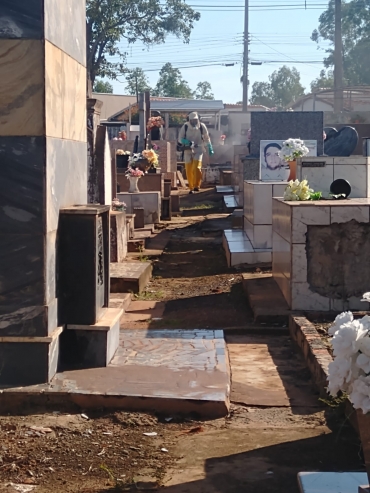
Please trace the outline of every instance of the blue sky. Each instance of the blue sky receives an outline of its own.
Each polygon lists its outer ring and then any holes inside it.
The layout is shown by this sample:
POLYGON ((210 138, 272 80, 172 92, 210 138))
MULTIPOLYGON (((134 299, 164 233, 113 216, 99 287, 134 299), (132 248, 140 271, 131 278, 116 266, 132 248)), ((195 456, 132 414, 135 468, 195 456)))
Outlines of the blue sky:
MULTIPOLYGON (((128 54, 127 65, 130 69, 139 66, 145 70, 152 86, 157 82, 159 69, 168 61, 181 70, 183 77, 194 90, 199 81, 210 81, 216 99, 221 99, 226 103, 234 103, 242 99, 242 91, 240 80, 242 65, 244 18, 244 0, 188 0, 188 3, 201 12, 201 18, 193 31, 188 45, 170 36, 165 44, 156 46, 147 51, 139 42, 127 48, 128 54), (236 63, 233 67, 222 66, 226 63, 236 63), (208 65, 201 67, 190 67, 196 65, 208 65)), ((306 0, 307 11, 305 8, 305 0, 250 0, 249 30, 251 42, 250 49, 250 59, 263 62, 262 66, 249 66, 250 89, 254 81, 267 81, 270 74, 284 64, 299 69, 302 83, 308 91, 310 82, 317 77, 323 66, 321 62, 325 55, 324 50, 318 50, 316 44, 310 40, 311 33, 318 25, 318 19, 328 3, 324 0, 306 0)), ((120 82, 113 82, 115 94, 125 94, 125 78, 120 76, 120 82)), ((122 41, 122 47, 126 47, 126 43, 122 41)))

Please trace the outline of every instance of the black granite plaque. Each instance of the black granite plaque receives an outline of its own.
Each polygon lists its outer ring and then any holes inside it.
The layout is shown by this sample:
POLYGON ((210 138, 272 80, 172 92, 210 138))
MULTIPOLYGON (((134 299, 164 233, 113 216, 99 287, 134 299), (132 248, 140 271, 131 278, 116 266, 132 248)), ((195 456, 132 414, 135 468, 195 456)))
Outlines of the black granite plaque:
POLYGON ((317 156, 323 155, 323 112, 316 111, 312 112, 251 112, 251 156, 259 158, 260 152, 260 140, 286 140, 290 138, 298 138, 304 140, 317 140, 317 156))
POLYGON ((302 162, 302 168, 309 168, 324 167, 326 166, 326 162, 324 161, 317 162, 313 161, 306 161, 302 162))

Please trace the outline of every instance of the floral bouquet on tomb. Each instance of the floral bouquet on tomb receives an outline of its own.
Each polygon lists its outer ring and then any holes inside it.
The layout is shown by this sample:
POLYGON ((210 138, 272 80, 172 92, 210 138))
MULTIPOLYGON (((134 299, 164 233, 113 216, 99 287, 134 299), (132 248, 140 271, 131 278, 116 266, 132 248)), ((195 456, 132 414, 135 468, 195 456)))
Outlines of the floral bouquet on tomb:
POLYGON ((144 172, 137 168, 131 167, 129 167, 126 172, 125 174, 127 178, 135 177, 136 178, 141 178, 143 175, 144 177, 144 172))
POLYGON ((287 186, 284 192, 283 201, 299 201, 320 200, 322 197, 322 192, 314 192, 314 190, 310 188, 307 180, 305 179, 301 181, 297 180, 293 180, 289 181, 287 186))
POLYGON ((289 139, 282 143, 282 148, 279 152, 279 156, 287 162, 293 161, 304 156, 308 155, 309 149, 305 145, 304 141, 297 139, 289 139))
POLYGON ((151 117, 148 119, 147 128, 148 131, 152 130, 154 128, 158 128, 164 126, 165 123, 162 117, 158 116, 156 117, 151 117))
POLYGON ((118 198, 116 198, 112 200, 112 209, 113 211, 117 211, 124 212, 126 209, 126 203, 122 202, 120 202, 118 198))
MULTIPOLYGON (((329 335, 332 336, 331 343, 333 351, 334 359, 329 365, 328 371, 329 375, 328 379, 329 383, 328 388, 329 393, 333 396, 337 395, 339 391, 347 395, 352 404, 355 409, 361 409, 364 414, 370 413, 370 316, 367 315, 362 318, 355 320, 352 312, 344 312, 337 316, 332 327, 329 330, 329 335)), ((370 293, 364 293, 362 301, 370 302, 370 293)))
POLYGON ((126 151, 121 149, 119 149, 116 151, 116 155, 123 156, 129 156, 131 155, 130 151, 126 151))

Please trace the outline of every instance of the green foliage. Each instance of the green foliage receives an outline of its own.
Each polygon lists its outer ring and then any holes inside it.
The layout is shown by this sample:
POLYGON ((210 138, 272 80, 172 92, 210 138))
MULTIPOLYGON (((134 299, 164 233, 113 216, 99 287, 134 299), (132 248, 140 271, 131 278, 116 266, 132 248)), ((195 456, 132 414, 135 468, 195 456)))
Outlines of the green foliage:
POLYGON ((128 94, 135 95, 139 93, 151 90, 148 78, 145 74, 142 68, 136 67, 136 68, 127 72, 125 76, 127 81, 126 90, 128 94))
POLYGON ((215 100, 214 95, 212 92, 212 88, 210 83, 206 81, 204 81, 198 83, 194 94, 196 99, 211 100, 215 100))
MULTIPOLYGON (((369 64, 365 62, 367 60, 370 48, 370 0, 352 0, 348 2, 342 2, 342 26, 343 60, 344 78, 345 85, 365 85, 370 84, 370 68, 369 64)), ((335 12, 335 4, 334 0, 330 0, 328 6, 327 10, 322 13, 319 19, 319 27, 312 34, 311 39, 319 45, 322 40, 330 42, 331 46, 326 50, 327 56, 324 60, 324 65, 328 68, 334 66, 334 44, 335 12)))
POLYGON ((311 82, 310 87, 311 85, 311 91, 313 91, 323 89, 330 89, 334 87, 334 77, 333 72, 334 71, 330 70, 325 71, 324 69, 320 71, 320 76, 311 82))
POLYGON ((322 197, 322 192, 320 191, 316 191, 318 192, 312 192, 310 195, 310 200, 320 200, 322 197))
POLYGON ((107 82, 105 82, 101 80, 96 80, 94 84, 93 91, 97 93, 113 93, 113 85, 106 81, 107 82))
POLYGON ((157 82, 156 86, 153 92, 153 95, 165 97, 172 97, 192 99, 193 97, 193 93, 190 88, 187 82, 182 77, 181 73, 179 69, 173 67, 171 63, 167 62, 162 68, 159 74, 159 78, 157 82))
POLYGON ((304 88, 301 84, 300 79, 300 75, 296 68, 291 69, 286 66, 282 66, 281 68, 273 72, 269 77, 269 82, 255 82, 252 87, 252 94, 250 100, 251 104, 260 104, 269 107, 274 107, 283 108, 293 101, 304 95, 304 88))
POLYGON ((164 42, 168 34, 172 34, 184 40, 184 42, 189 42, 190 35, 196 21, 200 20, 200 14, 191 8, 188 4, 181 0, 87 0, 86 10, 87 14, 87 61, 88 75, 93 85, 97 76, 105 78, 116 79, 117 75, 125 73, 125 64, 126 54, 118 44, 123 39, 131 44, 139 40, 148 46, 152 44, 160 44, 164 42), (113 61, 108 57, 114 57, 119 61, 113 61))

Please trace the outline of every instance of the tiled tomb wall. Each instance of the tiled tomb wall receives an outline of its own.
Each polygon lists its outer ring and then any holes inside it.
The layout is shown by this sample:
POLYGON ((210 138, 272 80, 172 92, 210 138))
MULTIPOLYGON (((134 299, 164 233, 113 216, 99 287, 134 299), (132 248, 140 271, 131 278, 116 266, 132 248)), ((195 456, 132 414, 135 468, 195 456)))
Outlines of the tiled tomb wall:
POLYGON ((292 310, 314 311, 369 310, 369 304, 360 301, 362 292, 368 290, 369 274, 368 260, 370 252, 370 225, 369 221, 370 207, 370 198, 347 200, 307 202, 285 202, 281 199, 273 198, 273 276, 289 305, 292 310))
POLYGON ((341 179, 348 180, 352 188, 350 198, 365 198, 370 197, 370 158, 359 156, 351 157, 307 157, 297 160, 297 178, 300 180, 306 178, 311 188, 317 191, 322 191, 324 196, 328 196, 330 192, 330 186, 334 180, 341 179), (313 163, 322 163, 325 162, 325 167, 311 167, 313 163), (305 166, 305 163, 309 163, 310 168, 305 166))
POLYGON ((272 197, 282 197, 287 184, 286 182, 272 182, 250 181, 244 181, 244 230, 255 249, 272 249, 272 197))

